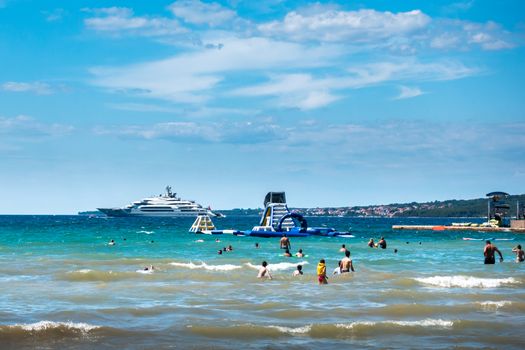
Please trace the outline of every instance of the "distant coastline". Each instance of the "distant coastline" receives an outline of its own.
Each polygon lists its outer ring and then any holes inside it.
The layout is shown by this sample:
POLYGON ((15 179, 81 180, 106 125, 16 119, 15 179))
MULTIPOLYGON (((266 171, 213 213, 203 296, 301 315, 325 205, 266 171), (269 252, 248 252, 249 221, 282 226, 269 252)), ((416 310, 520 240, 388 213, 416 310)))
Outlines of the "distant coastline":
MULTIPOLYGON (((341 207, 294 208, 289 209, 295 211, 305 216, 331 216, 354 217, 443 217, 466 218, 479 218, 486 217, 487 213, 487 198, 476 198, 478 199, 460 200, 451 200, 427 202, 420 203, 416 202, 406 203, 398 203, 382 205, 355 206, 341 207)), ((260 215, 263 209, 257 208, 255 209, 244 209, 218 210, 227 215, 260 215)), ((525 194, 509 196, 506 201, 511 207, 510 215, 515 216, 515 210, 516 202, 525 203, 525 194)))

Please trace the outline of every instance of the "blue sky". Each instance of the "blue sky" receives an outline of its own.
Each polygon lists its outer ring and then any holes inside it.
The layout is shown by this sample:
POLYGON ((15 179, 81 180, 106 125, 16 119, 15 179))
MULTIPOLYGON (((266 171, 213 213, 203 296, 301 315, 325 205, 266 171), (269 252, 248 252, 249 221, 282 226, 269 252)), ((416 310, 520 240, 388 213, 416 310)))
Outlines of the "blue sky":
POLYGON ((161 191, 169 183, 182 196, 219 209, 260 206, 267 191, 287 191, 289 205, 298 207, 341 206, 481 197, 493 189, 525 194, 525 2, 468 0, 432 1, 217 1, 50 1, 0 0, 0 194, 0 213, 68 213, 108 206, 119 206, 161 191))

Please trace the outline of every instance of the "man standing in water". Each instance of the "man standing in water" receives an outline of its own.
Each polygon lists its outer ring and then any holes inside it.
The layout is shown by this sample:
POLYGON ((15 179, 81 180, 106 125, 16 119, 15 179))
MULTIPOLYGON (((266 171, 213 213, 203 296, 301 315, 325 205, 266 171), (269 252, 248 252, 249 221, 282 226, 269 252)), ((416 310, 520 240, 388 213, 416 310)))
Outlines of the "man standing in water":
POLYGON ((502 254, 499 250, 495 245, 491 244, 490 240, 486 240, 486 245, 484 249, 484 254, 485 258, 484 263, 487 264, 495 264, 495 252, 499 253, 500 258, 500 262, 502 262, 503 258, 502 254))
POLYGON ((285 235, 287 234, 283 234, 281 239, 280 242, 280 248, 282 249, 286 249, 291 250, 291 244, 289 238, 285 235))

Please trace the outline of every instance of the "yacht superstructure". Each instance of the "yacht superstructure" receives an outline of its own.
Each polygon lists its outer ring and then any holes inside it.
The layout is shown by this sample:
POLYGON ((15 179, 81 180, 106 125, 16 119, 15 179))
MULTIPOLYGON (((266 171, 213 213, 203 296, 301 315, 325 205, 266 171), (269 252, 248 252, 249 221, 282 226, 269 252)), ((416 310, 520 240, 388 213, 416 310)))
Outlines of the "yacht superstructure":
POLYGON ((157 196, 145 198, 139 201, 136 201, 122 208, 98 208, 98 210, 109 216, 116 217, 139 216, 172 217, 186 216, 191 217, 195 217, 199 215, 217 216, 210 209, 203 208, 201 205, 192 200, 185 200, 178 197, 176 193, 173 193, 170 186, 167 186, 165 194, 157 196))

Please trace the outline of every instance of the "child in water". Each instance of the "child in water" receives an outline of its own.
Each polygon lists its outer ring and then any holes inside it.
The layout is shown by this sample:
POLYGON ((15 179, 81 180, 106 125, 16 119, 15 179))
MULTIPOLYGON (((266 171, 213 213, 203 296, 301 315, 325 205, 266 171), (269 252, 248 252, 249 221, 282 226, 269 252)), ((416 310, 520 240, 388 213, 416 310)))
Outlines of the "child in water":
POLYGON ((318 280, 319 284, 327 284, 326 267, 325 260, 323 259, 322 258, 317 266, 317 272, 318 280))
POLYGON ((302 265, 297 265, 297 269, 293 272, 293 276, 298 276, 303 275, 302 269, 302 265))

